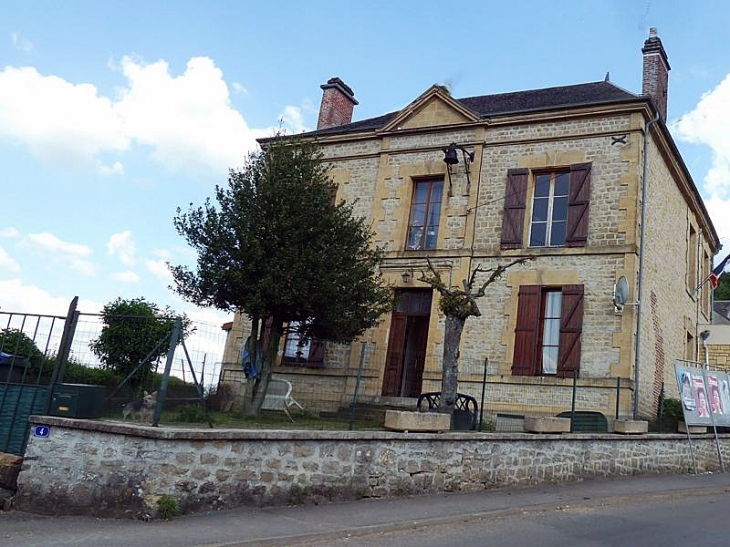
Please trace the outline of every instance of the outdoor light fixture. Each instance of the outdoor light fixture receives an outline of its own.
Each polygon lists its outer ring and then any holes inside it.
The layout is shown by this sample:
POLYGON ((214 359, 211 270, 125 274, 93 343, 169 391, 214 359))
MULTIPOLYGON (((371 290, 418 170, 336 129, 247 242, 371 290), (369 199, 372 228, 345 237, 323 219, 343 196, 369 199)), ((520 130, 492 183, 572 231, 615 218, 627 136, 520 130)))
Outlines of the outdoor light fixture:
POLYGON ((448 195, 452 196, 452 166, 459 164, 458 153, 459 149, 462 153, 462 158, 464 163, 467 182, 467 193, 470 186, 470 165, 474 160, 475 156, 474 152, 468 152, 464 146, 451 143, 447 148, 443 149, 444 155, 443 161, 446 163, 449 182, 449 190, 448 195))
POLYGON ((409 284, 413 276, 413 271, 411 270, 407 270, 402 273, 401 277, 404 284, 409 284))

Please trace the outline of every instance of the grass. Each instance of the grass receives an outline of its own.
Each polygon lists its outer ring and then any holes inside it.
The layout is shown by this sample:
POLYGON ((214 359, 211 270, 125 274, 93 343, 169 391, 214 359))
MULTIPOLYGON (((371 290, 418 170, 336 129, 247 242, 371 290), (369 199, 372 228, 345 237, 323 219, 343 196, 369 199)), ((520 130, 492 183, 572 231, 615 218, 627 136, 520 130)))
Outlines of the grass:
MULTIPOLYGON (((265 411, 254 417, 246 416, 241 413, 233 412, 224 413, 224 412, 211 411, 209 413, 215 428, 268 429, 274 429, 343 430, 348 430, 350 423, 346 420, 325 418, 309 413, 302 413, 292 414, 295 421, 293 422, 282 412, 275 412, 265 411)), ((192 422, 180 420, 180 414, 174 411, 163 412, 160 422, 165 425, 173 425, 177 427, 208 427, 206 422, 192 422)), ((382 426, 376 423, 362 420, 354 422, 354 430, 381 430, 382 426)))

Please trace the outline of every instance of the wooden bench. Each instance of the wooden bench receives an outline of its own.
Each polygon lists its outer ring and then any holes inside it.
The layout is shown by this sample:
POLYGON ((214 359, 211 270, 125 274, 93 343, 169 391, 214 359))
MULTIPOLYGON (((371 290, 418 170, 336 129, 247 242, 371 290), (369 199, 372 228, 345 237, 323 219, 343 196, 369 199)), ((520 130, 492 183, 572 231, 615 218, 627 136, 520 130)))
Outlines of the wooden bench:
POLYGON ((278 379, 273 379, 269 381, 267 392, 261 408, 264 410, 271 410, 282 411, 294 422, 289 410, 292 406, 297 406, 300 410, 304 410, 302 405, 292 397, 292 385, 288 380, 278 379))

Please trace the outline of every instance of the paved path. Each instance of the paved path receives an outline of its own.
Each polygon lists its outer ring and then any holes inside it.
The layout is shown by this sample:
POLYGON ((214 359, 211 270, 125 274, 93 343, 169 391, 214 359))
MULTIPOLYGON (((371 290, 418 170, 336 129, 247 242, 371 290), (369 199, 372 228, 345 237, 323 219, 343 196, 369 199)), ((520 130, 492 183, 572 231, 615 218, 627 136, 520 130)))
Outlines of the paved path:
POLYGON ((83 546, 106 547, 219 546, 240 547, 287 545, 319 542, 326 544, 343 538, 412 530, 422 530, 427 527, 511 516, 526 512, 539 512, 560 510, 570 506, 592 507, 608 503, 615 505, 640 500, 670 500, 690 496, 723 496, 730 491, 730 474, 708 474, 697 476, 689 475, 611 479, 578 483, 515 489, 503 489, 467 494, 450 494, 381 500, 368 500, 316 506, 284 507, 259 509, 247 508, 180 517, 170 522, 155 521, 150 523, 81 517, 42 517, 18 512, 0 513, 0 546, 27 547, 83 546))

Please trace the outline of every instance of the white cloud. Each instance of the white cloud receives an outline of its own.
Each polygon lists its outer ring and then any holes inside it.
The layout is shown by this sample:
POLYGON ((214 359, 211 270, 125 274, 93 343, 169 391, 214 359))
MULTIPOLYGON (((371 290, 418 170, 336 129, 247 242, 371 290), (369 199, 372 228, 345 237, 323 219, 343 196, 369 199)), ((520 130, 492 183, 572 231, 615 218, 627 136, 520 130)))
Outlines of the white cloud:
MULTIPOLYGON (((31 285, 24 285, 22 281, 18 279, 0 281, 0 308, 4 312, 18 312, 66 316, 72 297, 56 297, 51 295, 41 288, 31 285)), ((102 304, 89 300, 79 299, 78 310, 87 313, 98 313, 102 308, 102 304)))
POLYGON ((27 240, 40 249, 51 252, 78 256, 83 257, 92 255, 92 251, 89 247, 81 244, 71 243, 62 240, 53 234, 44 231, 44 233, 30 234, 27 236, 27 240))
POLYGON ((730 133, 727 129, 730 125, 730 73, 718 86, 703 95, 694 110, 683 116, 676 124, 679 138, 690 143, 703 144, 712 150, 712 165, 704 179, 703 191, 706 206, 725 249, 730 247, 730 191, 730 133))
POLYGON ((129 230, 112 235, 107 243, 107 250, 109 255, 117 257, 123 264, 131 265, 135 263, 136 246, 132 237, 132 232, 129 230))
POLYGON ((50 254, 56 259, 69 265, 73 270, 82 275, 89 277, 96 275, 97 271, 97 266, 85 258, 92 254, 92 250, 88 246, 64 241, 53 234, 45 232, 44 233, 30 234, 26 238, 25 243, 30 246, 50 254))
POLYGON ((20 32, 11 32, 11 40, 14 48, 27 53, 31 52, 34 48, 33 43, 29 40, 23 38, 20 32))
POLYGON ((43 76, 33 68, 22 68, 6 67, 0 74, 0 139, 28 146, 35 155, 56 166, 78 168, 87 165, 95 165, 99 155, 105 151, 121 152, 129 148, 130 141, 124 130, 123 121, 114 110, 111 101, 98 95, 96 87, 90 84, 73 84, 55 76, 43 76))
POLYGON ((677 126, 680 138, 688 142, 707 145, 711 148, 713 155, 713 161, 712 166, 705 178, 705 191, 712 196, 730 197, 730 133, 727 129, 730 125, 730 73, 715 89, 704 94, 695 109, 685 115, 678 121, 677 126))
POLYGON ((145 65, 125 56, 121 62, 123 72, 128 81, 128 88, 123 91, 121 100, 115 105, 115 110, 124 119, 126 129, 140 143, 151 147, 153 158, 172 171, 203 168, 221 171, 240 165, 246 152, 255 146, 254 138, 241 114, 231 107, 228 87, 220 70, 210 58, 198 57, 190 59, 183 74, 177 77, 170 75, 168 63, 161 61, 145 65))
POLYGON ((147 270, 160 280, 165 282, 166 286, 173 284, 173 276, 169 269, 165 260, 152 260, 146 259, 145 264, 147 270))
POLYGON ((281 118, 285 125, 295 134, 301 133, 310 130, 304 123, 304 119, 301 108, 293 106, 286 106, 281 116, 281 118))
MULTIPOLYGON (((124 174, 124 166, 120 156, 137 144, 148 148, 153 159, 170 171, 202 171, 220 173, 241 166, 247 153, 256 147, 255 138, 272 134, 272 128, 250 129, 243 117, 231 104, 229 87, 213 60, 207 57, 190 58, 182 75, 173 75, 164 59, 150 64, 123 56, 119 69, 110 64, 110 70, 120 70, 125 82, 111 98, 100 95, 96 86, 89 83, 72 83, 57 76, 40 74, 34 67, 7 67, 0 71, 0 140, 27 147, 38 157, 52 165, 69 169, 93 169, 105 176, 124 174), (106 158, 112 156, 108 163, 101 160, 102 155, 106 158)), ((306 130, 301 109, 291 106, 285 108, 281 116, 291 131, 296 133, 306 130)), ((234 93, 245 92, 244 86, 233 82, 230 87, 234 93)))
POLYGON ((248 93, 248 89, 244 86, 241 84, 237 82, 232 82, 231 86, 235 94, 241 93, 245 93, 244 94, 248 93))
POLYGON ((0 229, 0 237, 7 238, 17 238, 20 234, 18 230, 12 227, 6 227, 8 228, 0 229))
POLYGON ((19 264, 9 256, 7 252, 0 246, 0 274, 11 275, 17 274, 20 270, 19 264))
POLYGON ((124 283, 135 283, 139 282, 139 276, 135 272, 127 270, 129 271, 117 272, 112 275, 112 279, 119 282, 124 283))

